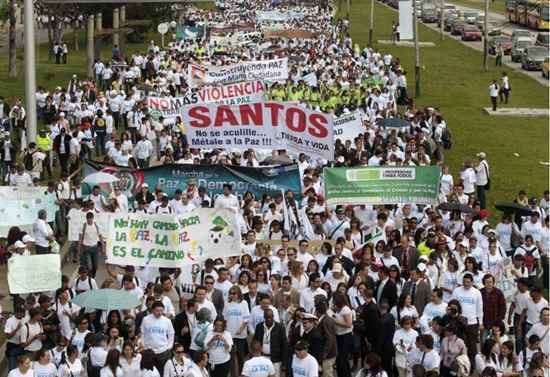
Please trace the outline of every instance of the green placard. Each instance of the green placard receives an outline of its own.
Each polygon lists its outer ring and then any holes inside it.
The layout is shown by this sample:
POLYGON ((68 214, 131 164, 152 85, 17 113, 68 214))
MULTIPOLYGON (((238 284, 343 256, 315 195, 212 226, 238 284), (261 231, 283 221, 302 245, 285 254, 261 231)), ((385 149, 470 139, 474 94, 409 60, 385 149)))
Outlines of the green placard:
POLYGON ((387 204, 410 203, 435 205, 438 201, 440 168, 436 166, 413 167, 378 167, 344 168, 324 168, 325 196, 329 204, 353 205, 360 204, 387 204))

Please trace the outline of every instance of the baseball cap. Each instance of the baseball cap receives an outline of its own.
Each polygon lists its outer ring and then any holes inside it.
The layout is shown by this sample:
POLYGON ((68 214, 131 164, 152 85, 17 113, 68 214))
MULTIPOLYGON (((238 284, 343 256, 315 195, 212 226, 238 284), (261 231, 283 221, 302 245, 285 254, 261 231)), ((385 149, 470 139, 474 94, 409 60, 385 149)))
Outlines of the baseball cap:
POLYGON ((416 270, 419 272, 425 272, 427 269, 427 267, 425 263, 419 263, 417 266, 416 270))
POLYGON ((486 156, 485 152, 480 152, 476 154, 476 157, 483 159, 487 158, 486 157, 486 156))
POLYGON ((23 242, 19 240, 15 242, 14 247, 17 249, 26 248, 25 242, 24 244, 23 242))
POLYGON ((27 234, 22 237, 22 242, 24 243, 31 242, 35 242, 35 239, 31 236, 27 234))

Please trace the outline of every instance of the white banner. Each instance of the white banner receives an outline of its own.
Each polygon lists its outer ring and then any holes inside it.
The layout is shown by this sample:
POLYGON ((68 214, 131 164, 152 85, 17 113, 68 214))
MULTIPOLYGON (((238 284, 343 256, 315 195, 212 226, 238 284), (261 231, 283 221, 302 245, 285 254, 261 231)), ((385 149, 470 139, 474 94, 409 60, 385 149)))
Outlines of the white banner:
POLYGON ((310 157, 333 160, 334 156, 333 131, 333 120, 331 115, 309 110, 295 104, 272 102, 265 102, 235 106, 217 105, 211 104, 186 106, 182 108, 183 121, 188 126, 187 137, 190 146, 198 148, 216 148, 239 149, 245 150, 251 148, 275 148, 286 149, 291 152, 304 153, 310 157))
POLYGON ((413 21, 416 14, 412 15, 417 11, 413 9, 412 1, 408 0, 398 0, 399 20, 399 24, 398 29, 400 36, 400 40, 409 40, 413 39, 413 21))
POLYGON ((318 86, 318 82, 317 77, 315 72, 312 72, 302 77, 301 80, 302 80, 309 86, 313 87, 317 87, 318 86))
POLYGON ((6 237, 10 227, 17 226, 26 231, 32 231, 32 226, 36 221, 38 217, 38 211, 45 209, 47 212, 47 221, 52 222, 55 218, 55 212, 59 209, 56 203, 57 199, 55 194, 46 195, 47 187, 28 187, 2 186, 0 189, 0 220, 0 237, 6 237))
POLYGON ((274 10, 270 11, 256 11, 256 17, 259 22, 266 21, 271 21, 284 22, 292 20, 299 20, 304 18, 305 14, 301 12, 291 11, 283 11, 274 10))
POLYGON ((225 84, 234 82, 259 80, 266 81, 273 81, 286 80, 288 77, 288 58, 282 58, 276 59, 260 61, 250 61, 221 67, 217 66, 204 66, 193 64, 188 64, 188 82, 191 87, 214 84, 225 84))
POLYGON ((167 215, 154 215, 134 213, 128 214, 110 213, 109 232, 107 239, 107 262, 112 264, 156 267, 175 268, 188 264, 195 264, 208 258, 225 257, 233 255, 239 255, 241 250, 241 237, 236 214, 230 209, 219 209, 201 208, 179 216, 167 215))
POLYGON ((365 132, 365 127, 364 127, 361 119, 361 115, 359 111, 355 111, 350 113, 342 115, 334 119, 334 140, 339 139, 343 142, 348 140, 353 143, 354 138, 361 134, 365 132))
POLYGON ((11 257, 8 261, 8 280, 9 292, 12 294, 22 294, 49 291, 53 291, 61 287, 61 274, 60 254, 48 254, 46 255, 18 256, 11 257))
POLYGON ((211 86, 203 87, 198 90, 189 93, 184 96, 174 97, 147 97, 149 113, 157 119, 160 115, 167 119, 174 119, 181 114, 181 107, 192 104, 200 104, 209 103, 233 105, 237 105, 245 103, 262 102, 265 97, 265 92, 264 87, 261 81, 251 81, 217 86, 211 86))

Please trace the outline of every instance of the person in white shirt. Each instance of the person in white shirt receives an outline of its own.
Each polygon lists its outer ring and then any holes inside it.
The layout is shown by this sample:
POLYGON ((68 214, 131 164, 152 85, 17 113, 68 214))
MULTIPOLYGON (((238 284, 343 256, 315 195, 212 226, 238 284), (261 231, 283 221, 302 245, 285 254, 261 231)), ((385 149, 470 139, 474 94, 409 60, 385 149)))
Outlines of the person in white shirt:
POLYGON ((140 368, 139 377, 161 377, 160 373, 155 365, 156 364, 155 359, 155 355, 153 351, 149 349, 142 352, 142 357, 140 363, 140 368))
POLYGON ((80 310, 81 309, 70 301, 70 297, 69 288, 61 288, 61 290, 58 294, 58 298, 55 303, 55 308, 60 324, 59 323, 60 334, 68 341, 70 340, 73 334, 74 325, 74 321, 77 317, 80 310))
POLYGON ((152 314, 147 315, 143 320, 141 327, 142 341, 144 349, 149 349, 154 352, 155 362, 158 370, 164 370, 164 365, 171 355, 171 351, 174 341, 174 328, 171 321, 163 315, 164 305, 159 300, 152 304, 152 314))
POLYGON ((50 242, 55 240, 53 233, 53 230, 47 221, 47 213, 45 209, 43 209, 38 212, 38 218, 34 225, 35 246, 37 254, 46 254, 50 253, 50 242))
POLYGON ((96 282, 88 273, 88 268, 85 266, 80 266, 78 270, 78 276, 73 285, 72 289, 78 294, 85 292, 89 290, 98 289, 98 286, 96 282))
POLYGON ((4 333, 6 340, 6 356, 8 360, 8 369, 11 370, 15 369, 17 366, 17 357, 19 356, 19 352, 21 340, 21 329, 23 325, 23 319, 25 316, 25 309, 22 307, 16 307, 12 316, 7 319, 4 325, 4 333))
POLYGON ((294 377, 319 377, 319 366, 317 360, 312 355, 308 353, 308 345, 306 341, 301 340, 296 343, 295 348, 295 353, 292 358, 291 369, 294 377))
POLYGON ((232 210, 237 214, 239 210, 239 202, 236 196, 232 192, 232 185, 227 183, 223 184, 223 195, 218 196, 215 200, 214 208, 218 209, 223 208, 227 208, 232 210))
POLYGON ((86 266, 91 277, 95 278, 96 273, 98 266, 98 256, 99 252, 98 248, 98 244, 104 245, 104 240, 94 219, 94 213, 89 211, 86 215, 86 220, 83 225, 82 229, 79 236, 79 240, 77 246, 77 253, 79 256, 81 266, 86 266))
POLYGON ((124 377, 123 371, 120 365, 120 352, 116 348, 108 351, 105 361, 104 365, 100 371, 100 377, 124 377))
POLYGON ((310 274, 309 279, 309 288, 305 289, 300 292, 300 298, 299 305, 305 309, 305 312, 312 314, 315 312, 315 299, 318 295, 327 298, 327 292, 320 288, 321 282, 321 278, 318 272, 310 274))
POLYGON ((483 331, 483 303, 482 296, 479 290, 473 286, 473 275, 468 272, 463 275, 463 285, 456 288, 453 290, 452 298, 458 300, 461 305, 462 310, 462 314, 467 320, 467 325, 465 337, 465 343, 468 350, 468 355, 472 363, 476 354, 478 340, 480 335, 480 331, 483 331))
POLYGON ((6 179, 10 184, 10 186, 17 186, 19 187, 32 186, 32 179, 29 173, 26 172, 22 165, 18 165, 15 169, 15 173, 9 173, 6 179))
POLYGON ((42 312, 40 308, 32 308, 29 312, 29 320, 25 323, 23 325, 21 329, 21 345, 26 352, 34 352, 39 351, 42 347, 42 342, 46 339, 41 322, 42 320, 42 312))
POLYGON ((272 362, 269 358, 262 355, 262 345, 258 340, 253 340, 251 344, 251 358, 246 361, 242 369, 241 375, 245 377, 276 377, 275 370, 274 366, 272 362))
POLYGON ((550 307, 546 307, 541 310, 540 315, 540 321, 534 324, 531 328, 526 334, 525 338, 528 340, 532 335, 536 335, 540 338, 541 348, 542 352, 548 357, 550 350, 550 337, 549 333, 550 313, 550 307))
POLYGON ((220 376, 227 376, 229 373, 231 365, 230 361, 231 357, 231 349, 233 345, 233 341, 231 333, 226 330, 226 323, 224 319, 219 318, 214 321, 213 326, 207 333, 205 338, 204 343, 209 354, 209 359, 213 375, 220 376))
POLYGON ((138 164, 140 168, 145 168, 149 166, 149 161, 154 151, 154 147, 150 140, 145 137, 138 135, 138 141, 132 153, 137 159, 138 164))
POLYGON ((8 377, 35 377, 35 373, 32 369, 32 363, 30 357, 27 355, 23 355, 18 358, 18 364, 16 368, 11 370, 8 374, 8 377))
POLYGON ((546 299, 542 297, 542 290, 538 287, 532 287, 530 290, 530 296, 526 303, 520 318, 520 323, 519 327, 520 331, 516 336, 520 336, 528 332, 534 325, 540 321, 540 314, 543 309, 549 307, 549 303, 546 299))
POLYGON ((259 299, 259 305, 253 306, 250 314, 249 327, 249 333, 254 334, 257 325, 264 322, 265 311, 269 309, 273 312, 274 320, 276 322, 280 322, 278 311, 275 307, 271 305, 271 299, 269 295, 265 293, 258 293, 259 299))
POLYGON ((191 365, 191 360, 184 356, 185 352, 183 345, 176 343, 174 346, 174 357, 166 362, 164 369, 163 377, 183 377, 185 372, 191 365))
POLYGON ((407 355, 415 346, 415 341, 418 336, 418 332, 412 328, 413 320, 411 317, 406 316, 401 318, 401 327, 394 334, 392 342, 395 348, 395 364, 397 368, 399 377, 405 377, 407 373, 407 355))
POLYGON ((242 299, 242 292, 238 285, 235 285, 229 291, 229 302, 224 306, 223 313, 223 317, 226 321, 226 326, 233 339, 235 346, 232 350, 233 357, 233 363, 232 367, 234 371, 241 371, 246 357, 247 337, 247 327, 250 317, 250 313, 247 302, 242 299))
POLYGON ((420 342, 417 342, 418 348, 419 353, 420 351, 420 360, 419 364, 423 366, 426 371, 432 371, 439 372, 441 358, 438 352, 434 348, 434 340, 432 336, 433 335, 425 334, 420 337, 420 342))
POLYGON ((475 169, 476 177, 476 189, 477 199, 479 200, 481 209, 486 209, 486 192, 488 189, 488 185, 490 180, 489 167, 488 163, 486 159, 486 155, 484 152, 480 152, 476 155, 479 160, 479 162, 475 169))
POLYGON ((201 351, 196 351, 198 352, 193 352, 192 357, 192 362, 188 369, 184 373, 183 377, 208 377, 209 374, 207 370, 208 360, 208 353, 201 351))
POLYGON ((40 349, 36 354, 35 359, 38 360, 34 362, 32 368, 34 372, 36 377, 58 377, 58 370, 56 366, 52 363, 50 359, 50 355, 49 351, 45 349, 40 349))
POLYGON ((79 357, 79 352, 76 346, 70 344, 63 355, 61 363, 58 370, 59 377, 83 377, 85 374, 85 370, 80 358, 79 357))

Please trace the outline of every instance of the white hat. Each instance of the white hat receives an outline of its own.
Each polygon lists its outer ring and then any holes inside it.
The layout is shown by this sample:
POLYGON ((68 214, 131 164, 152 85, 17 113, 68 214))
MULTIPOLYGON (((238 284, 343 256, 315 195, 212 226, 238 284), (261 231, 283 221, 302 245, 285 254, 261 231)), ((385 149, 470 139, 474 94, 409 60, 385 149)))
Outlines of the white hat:
POLYGON ((486 157, 486 156, 485 152, 480 152, 476 154, 477 157, 481 159, 485 159, 486 157))
POLYGON ((64 112, 60 112, 59 115, 60 117, 64 117, 65 115, 65 113, 64 112))
POLYGON ((303 319, 309 320, 310 319, 316 320, 318 319, 317 316, 314 315, 310 313, 304 313, 303 315, 303 319))
POLYGON ((17 249, 26 248, 26 245, 21 241, 19 240, 15 242, 14 247, 17 249))
POLYGON ((342 264, 338 263, 334 263, 331 271, 334 272, 342 272, 343 270, 342 264))
POLYGON ((30 242, 35 242, 35 239, 31 236, 27 234, 23 236, 22 241, 23 242, 25 243, 30 242))
POLYGON ((427 269, 427 267, 425 263, 419 263, 417 266, 417 271, 421 272, 425 272, 427 269))
POLYGON ((141 187, 143 188, 143 187, 147 188, 150 186, 146 183, 142 183, 141 187))

